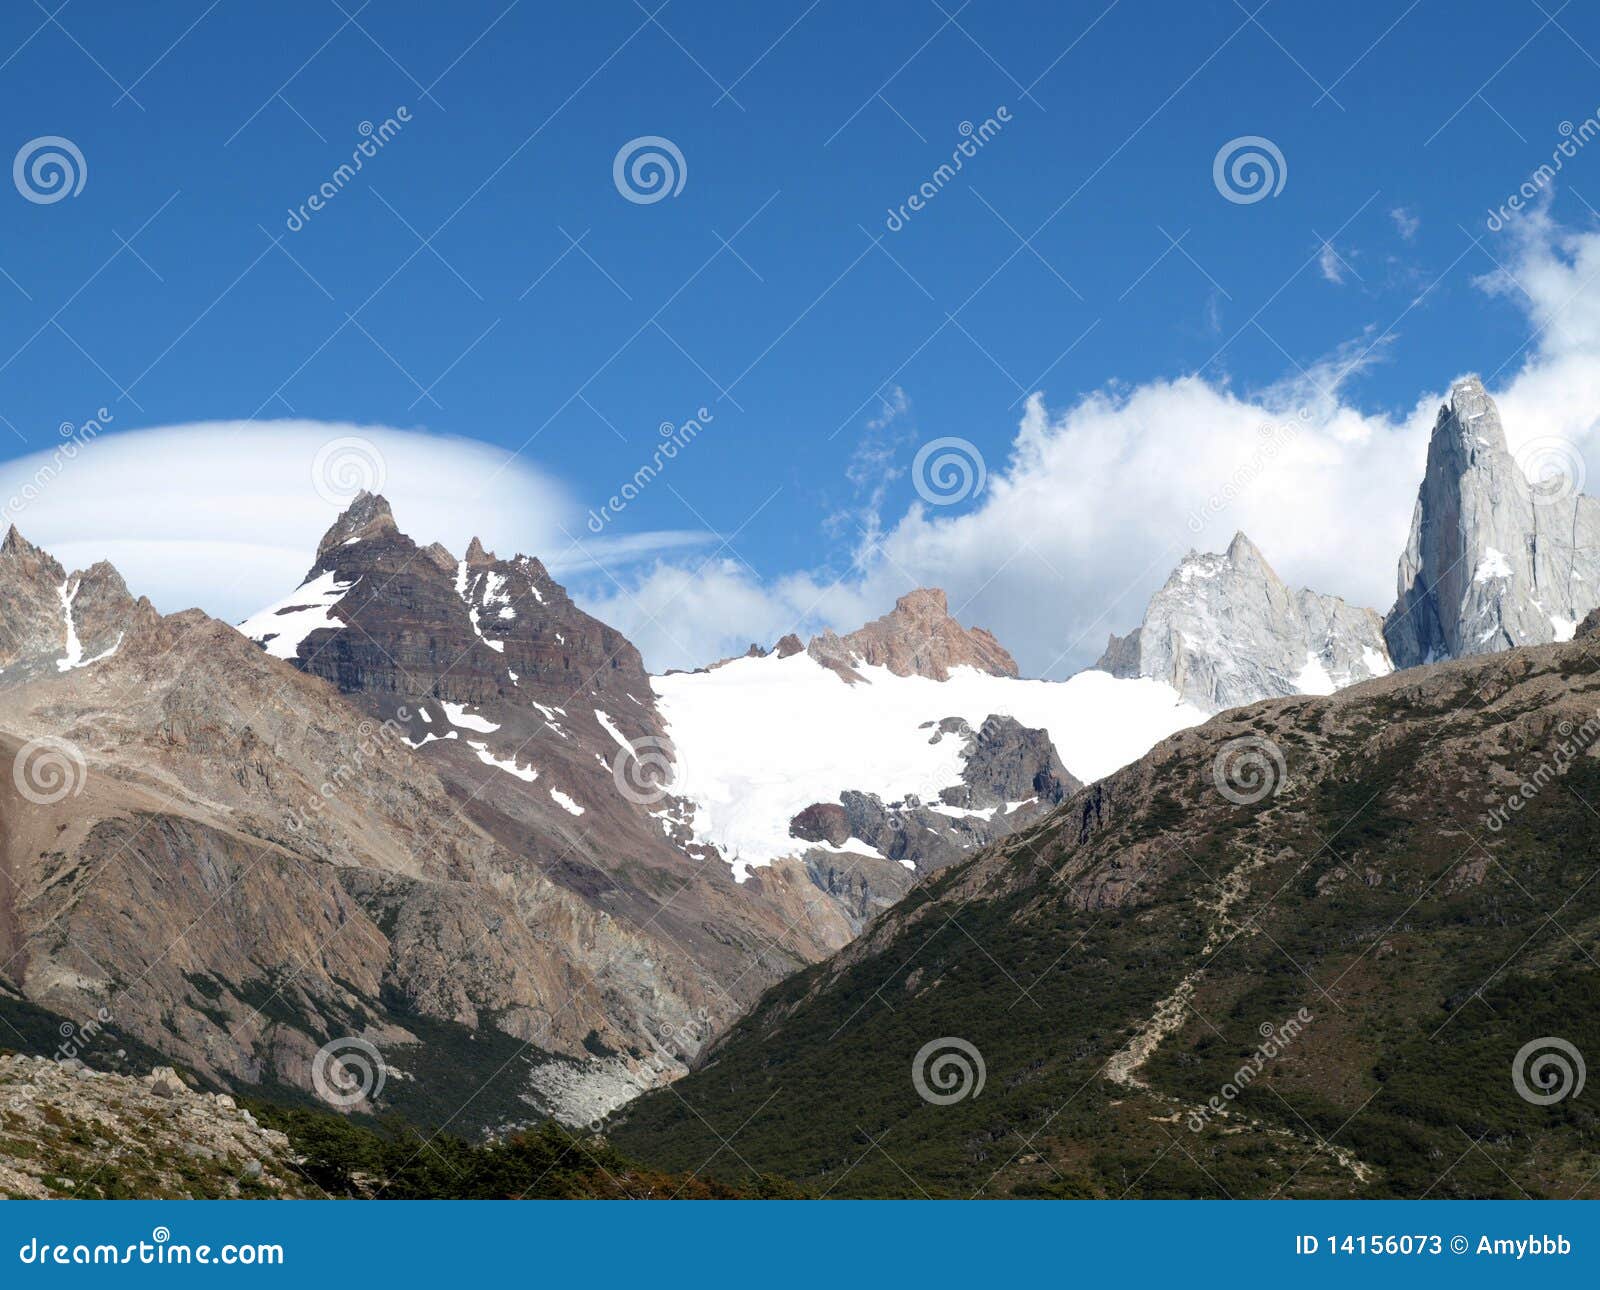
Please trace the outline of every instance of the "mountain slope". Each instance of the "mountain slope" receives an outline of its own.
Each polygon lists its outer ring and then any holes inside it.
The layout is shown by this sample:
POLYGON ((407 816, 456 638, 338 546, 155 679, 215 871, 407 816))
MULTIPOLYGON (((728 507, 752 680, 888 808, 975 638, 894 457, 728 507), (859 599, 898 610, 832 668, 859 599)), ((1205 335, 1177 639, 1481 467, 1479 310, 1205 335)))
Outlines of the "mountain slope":
POLYGON ((1410 666, 1441 658, 1488 653, 1511 647, 1570 639, 1577 623, 1600 602, 1600 501, 1577 492, 1572 461, 1557 461, 1562 473, 1532 483, 1508 448, 1497 407, 1476 377, 1459 381, 1438 413, 1406 549, 1399 562, 1397 601, 1383 629, 1397 666, 1410 666))
MULTIPOLYGON (((371 721, 322 682, 270 657, 226 625, 194 611, 164 617, 130 600, 113 653, 65 670, 54 666, 58 642, 42 624, 33 634, 46 663, 0 691, 0 856, 8 880, 0 894, 0 1016, 34 1004, 77 1024, 107 1012, 116 1031, 186 1067, 211 1086, 312 1088, 317 1050, 328 1041, 354 1035, 377 1045, 397 1067, 429 1066, 439 1077, 426 1094, 453 1108, 482 1090, 484 1075, 521 1056, 479 1108, 490 1123, 518 1112, 529 1063, 550 1053, 586 1059, 586 1044, 641 1045, 636 1016, 661 995, 647 973, 660 948, 570 893, 465 816, 436 773, 406 747, 403 725, 371 721), (432 1065, 438 1044, 468 1045, 477 1031, 478 1056, 460 1048, 454 1064, 432 1065)), ((0 568, 7 603, 20 602, 41 567, 47 583, 58 575, 49 558, 29 554, 26 568, 0 568)), ((397 1077, 390 1094, 403 1099, 421 1091, 397 1077)), ((61 581, 89 588, 92 572, 61 581)))
MULTIPOLYGON (((623 1096, 682 1071, 685 1058, 773 982, 847 942, 857 924, 850 900, 819 886, 799 860, 772 866, 744 884, 681 823, 689 809, 664 782, 674 752, 637 650, 619 633, 580 610, 535 557, 499 559, 474 540, 461 560, 438 545, 421 546, 399 529, 385 499, 363 492, 327 532, 299 590, 244 622, 239 630, 308 676, 322 678, 376 722, 398 724, 403 745, 444 784, 457 814, 586 911, 585 916, 637 945, 594 1003, 607 1023, 585 1029, 597 1104, 570 1069, 559 1065, 541 1073, 548 1094, 582 1122, 623 1096)), ((586 943, 590 934, 575 924, 571 934, 586 943)))
POLYGON ((1524 1053, 1600 1052, 1600 890, 1592 863, 1600 848, 1600 672, 1588 640, 1399 672, 1331 696, 1265 701, 1172 736, 1141 760, 1080 792, 1042 822, 928 879, 842 953, 776 987, 669 1093, 633 1104, 612 1137, 635 1157, 736 1179, 748 1169, 781 1172, 824 1194, 1200 1196, 1597 1194, 1593 1098, 1524 1053))

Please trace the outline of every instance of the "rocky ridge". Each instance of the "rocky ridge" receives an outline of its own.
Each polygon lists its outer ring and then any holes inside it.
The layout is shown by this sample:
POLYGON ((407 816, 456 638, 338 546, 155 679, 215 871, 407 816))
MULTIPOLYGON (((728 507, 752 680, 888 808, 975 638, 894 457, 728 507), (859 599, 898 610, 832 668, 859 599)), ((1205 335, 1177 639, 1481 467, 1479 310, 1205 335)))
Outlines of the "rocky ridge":
MULTIPOLYGON (((861 679, 855 669, 860 665, 885 667, 897 676, 917 675, 940 681, 948 679, 951 668, 965 666, 996 676, 1018 676, 1017 663, 992 635, 983 628, 966 628, 950 615, 945 591, 937 588, 919 588, 899 598, 891 612, 842 637, 830 630, 813 638, 806 647, 812 657, 852 681, 861 679)), ((778 656, 786 656, 786 643, 779 642, 778 656)))

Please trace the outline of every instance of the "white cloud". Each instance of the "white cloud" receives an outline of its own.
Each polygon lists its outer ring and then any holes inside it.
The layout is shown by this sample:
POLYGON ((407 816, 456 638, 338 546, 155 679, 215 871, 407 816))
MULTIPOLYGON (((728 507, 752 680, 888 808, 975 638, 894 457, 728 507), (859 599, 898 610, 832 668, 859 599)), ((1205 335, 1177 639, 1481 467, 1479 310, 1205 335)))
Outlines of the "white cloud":
POLYGON ((296 586, 312 561, 317 542, 341 510, 337 497, 365 484, 389 498, 401 528, 422 543, 438 540, 459 554, 474 534, 503 555, 519 551, 543 555, 570 570, 591 567, 595 558, 613 567, 705 539, 698 533, 639 534, 574 546, 566 533, 583 533, 580 509, 562 484, 506 451, 477 441, 377 426, 288 420, 263 422, 211 422, 116 433, 114 422, 67 458, 47 452, 0 464, 0 507, 26 537, 74 569, 109 558, 134 590, 167 612, 195 605, 235 622, 296 586), (339 439, 370 443, 342 459, 350 473, 338 475, 339 459, 324 463, 322 496, 312 473, 320 451, 339 439))
POLYGON ((1419 217, 1407 207, 1402 206, 1390 209, 1389 214, 1403 240, 1412 241, 1420 229, 1421 221, 1419 217))
MULTIPOLYGON (((1391 415, 1357 410, 1337 387, 1383 354, 1387 340, 1362 337, 1292 380, 1249 396, 1194 376, 1096 392, 1053 412, 1041 393, 1030 398, 1005 462, 989 462, 989 483, 975 506, 956 514, 915 503, 841 583, 798 572, 763 585, 741 564, 724 558, 702 568, 662 561, 591 602, 636 637, 652 667, 692 666, 794 630, 857 627, 915 584, 943 586, 960 620, 993 629, 1029 674, 1063 675, 1094 661, 1109 631, 1124 632, 1140 620, 1146 601, 1189 547, 1220 551, 1237 528, 1250 534, 1284 578, 1385 612, 1394 600, 1396 560, 1404 543, 1437 409, 1459 371, 1434 371, 1413 405, 1391 415)), ((1564 435, 1587 453, 1595 481, 1600 433, 1600 234, 1573 234, 1532 213, 1516 226, 1502 256, 1509 272, 1478 283, 1526 313, 1534 333, 1526 348, 1482 375, 1500 404, 1511 446, 1541 435, 1564 435)))
POLYGON ((1342 271, 1343 265, 1339 255, 1331 242, 1324 241, 1318 256, 1318 265, 1323 279, 1338 286, 1344 282, 1342 271))

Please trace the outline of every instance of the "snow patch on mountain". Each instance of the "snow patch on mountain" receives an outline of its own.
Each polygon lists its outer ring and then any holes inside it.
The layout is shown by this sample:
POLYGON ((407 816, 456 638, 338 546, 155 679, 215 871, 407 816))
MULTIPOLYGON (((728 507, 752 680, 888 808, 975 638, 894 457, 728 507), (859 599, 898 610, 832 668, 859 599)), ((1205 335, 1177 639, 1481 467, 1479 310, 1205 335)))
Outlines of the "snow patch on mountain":
POLYGON ((296 657, 301 643, 315 630, 340 628, 343 624, 328 612, 341 601, 358 580, 342 582, 335 571, 328 570, 305 582, 286 598, 261 610, 237 626, 239 631, 277 658, 291 660, 296 657))
POLYGON ((1025 726, 1046 729, 1068 771, 1083 781, 1095 780, 1136 759, 1160 739, 1206 719, 1205 711, 1181 700, 1172 687, 1151 679, 1121 679, 1091 670, 1060 683, 992 675, 967 666, 953 667, 944 682, 858 663, 861 683, 851 684, 807 653, 737 659, 705 672, 653 677, 652 684, 676 752, 672 792, 695 803, 692 825, 695 841, 717 846, 738 877, 802 847, 787 831, 792 817, 812 803, 837 801, 847 789, 875 793, 890 803, 911 795, 931 801, 962 779, 964 740, 936 736, 931 723, 955 716, 978 728, 990 714, 1010 715, 1025 726))

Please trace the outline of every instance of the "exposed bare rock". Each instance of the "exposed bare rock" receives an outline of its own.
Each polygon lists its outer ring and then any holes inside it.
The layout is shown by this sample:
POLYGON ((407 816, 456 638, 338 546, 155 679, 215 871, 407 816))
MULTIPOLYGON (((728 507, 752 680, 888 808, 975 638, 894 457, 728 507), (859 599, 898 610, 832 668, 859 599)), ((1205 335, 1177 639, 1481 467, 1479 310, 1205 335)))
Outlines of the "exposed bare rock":
POLYGON ((885 667, 899 676, 920 675, 936 680, 947 680, 951 668, 966 665, 997 676, 1018 676, 1018 666, 1007 651, 985 628, 963 628, 949 613, 946 594, 937 588, 920 588, 901 597, 890 613, 843 637, 828 631, 813 639, 808 647, 815 659, 844 673, 860 664, 885 667))
POLYGON ((790 834, 799 839, 816 842, 828 842, 836 846, 843 844, 850 836, 849 821, 844 808, 837 803, 816 803, 797 814, 790 822, 790 834))
POLYGON ((0 1154, 0 1195, 16 1198, 114 1198, 133 1194, 150 1198, 306 1197, 318 1192, 293 1171, 290 1143, 282 1133, 261 1127, 228 1096, 192 1091, 168 1068, 158 1068, 143 1078, 100 1072, 73 1060, 59 1062, 41 1057, 0 1055, 0 1116, 6 1147, 0 1154))
POLYGON ((1438 413, 1406 549, 1398 565, 1398 599, 1383 627, 1396 665, 1407 667, 1439 659, 1494 652, 1511 647, 1570 639, 1578 622, 1600 602, 1600 501, 1577 492, 1571 471, 1531 483, 1508 446, 1497 408, 1476 376, 1459 381, 1438 413))
POLYGON ((1324 693, 1391 670, 1378 614, 1307 589, 1290 590, 1244 533, 1237 533, 1224 554, 1190 552, 1151 601, 1141 626, 1125 637, 1112 636, 1096 668, 1120 677, 1146 676, 1164 681, 1197 705, 1213 712, 1266 698, 1305 693, 1324 693))
POLYGON ((73 670, 115 651, 132 617, 147 622, 156 616, 148 602, 135 602, 115 569, 103 561, 82 572, 67 573, 52 556, 31 544, 12 525, 0 545, 0 650, 0 686, 13 685, 35 677, 73 670))

